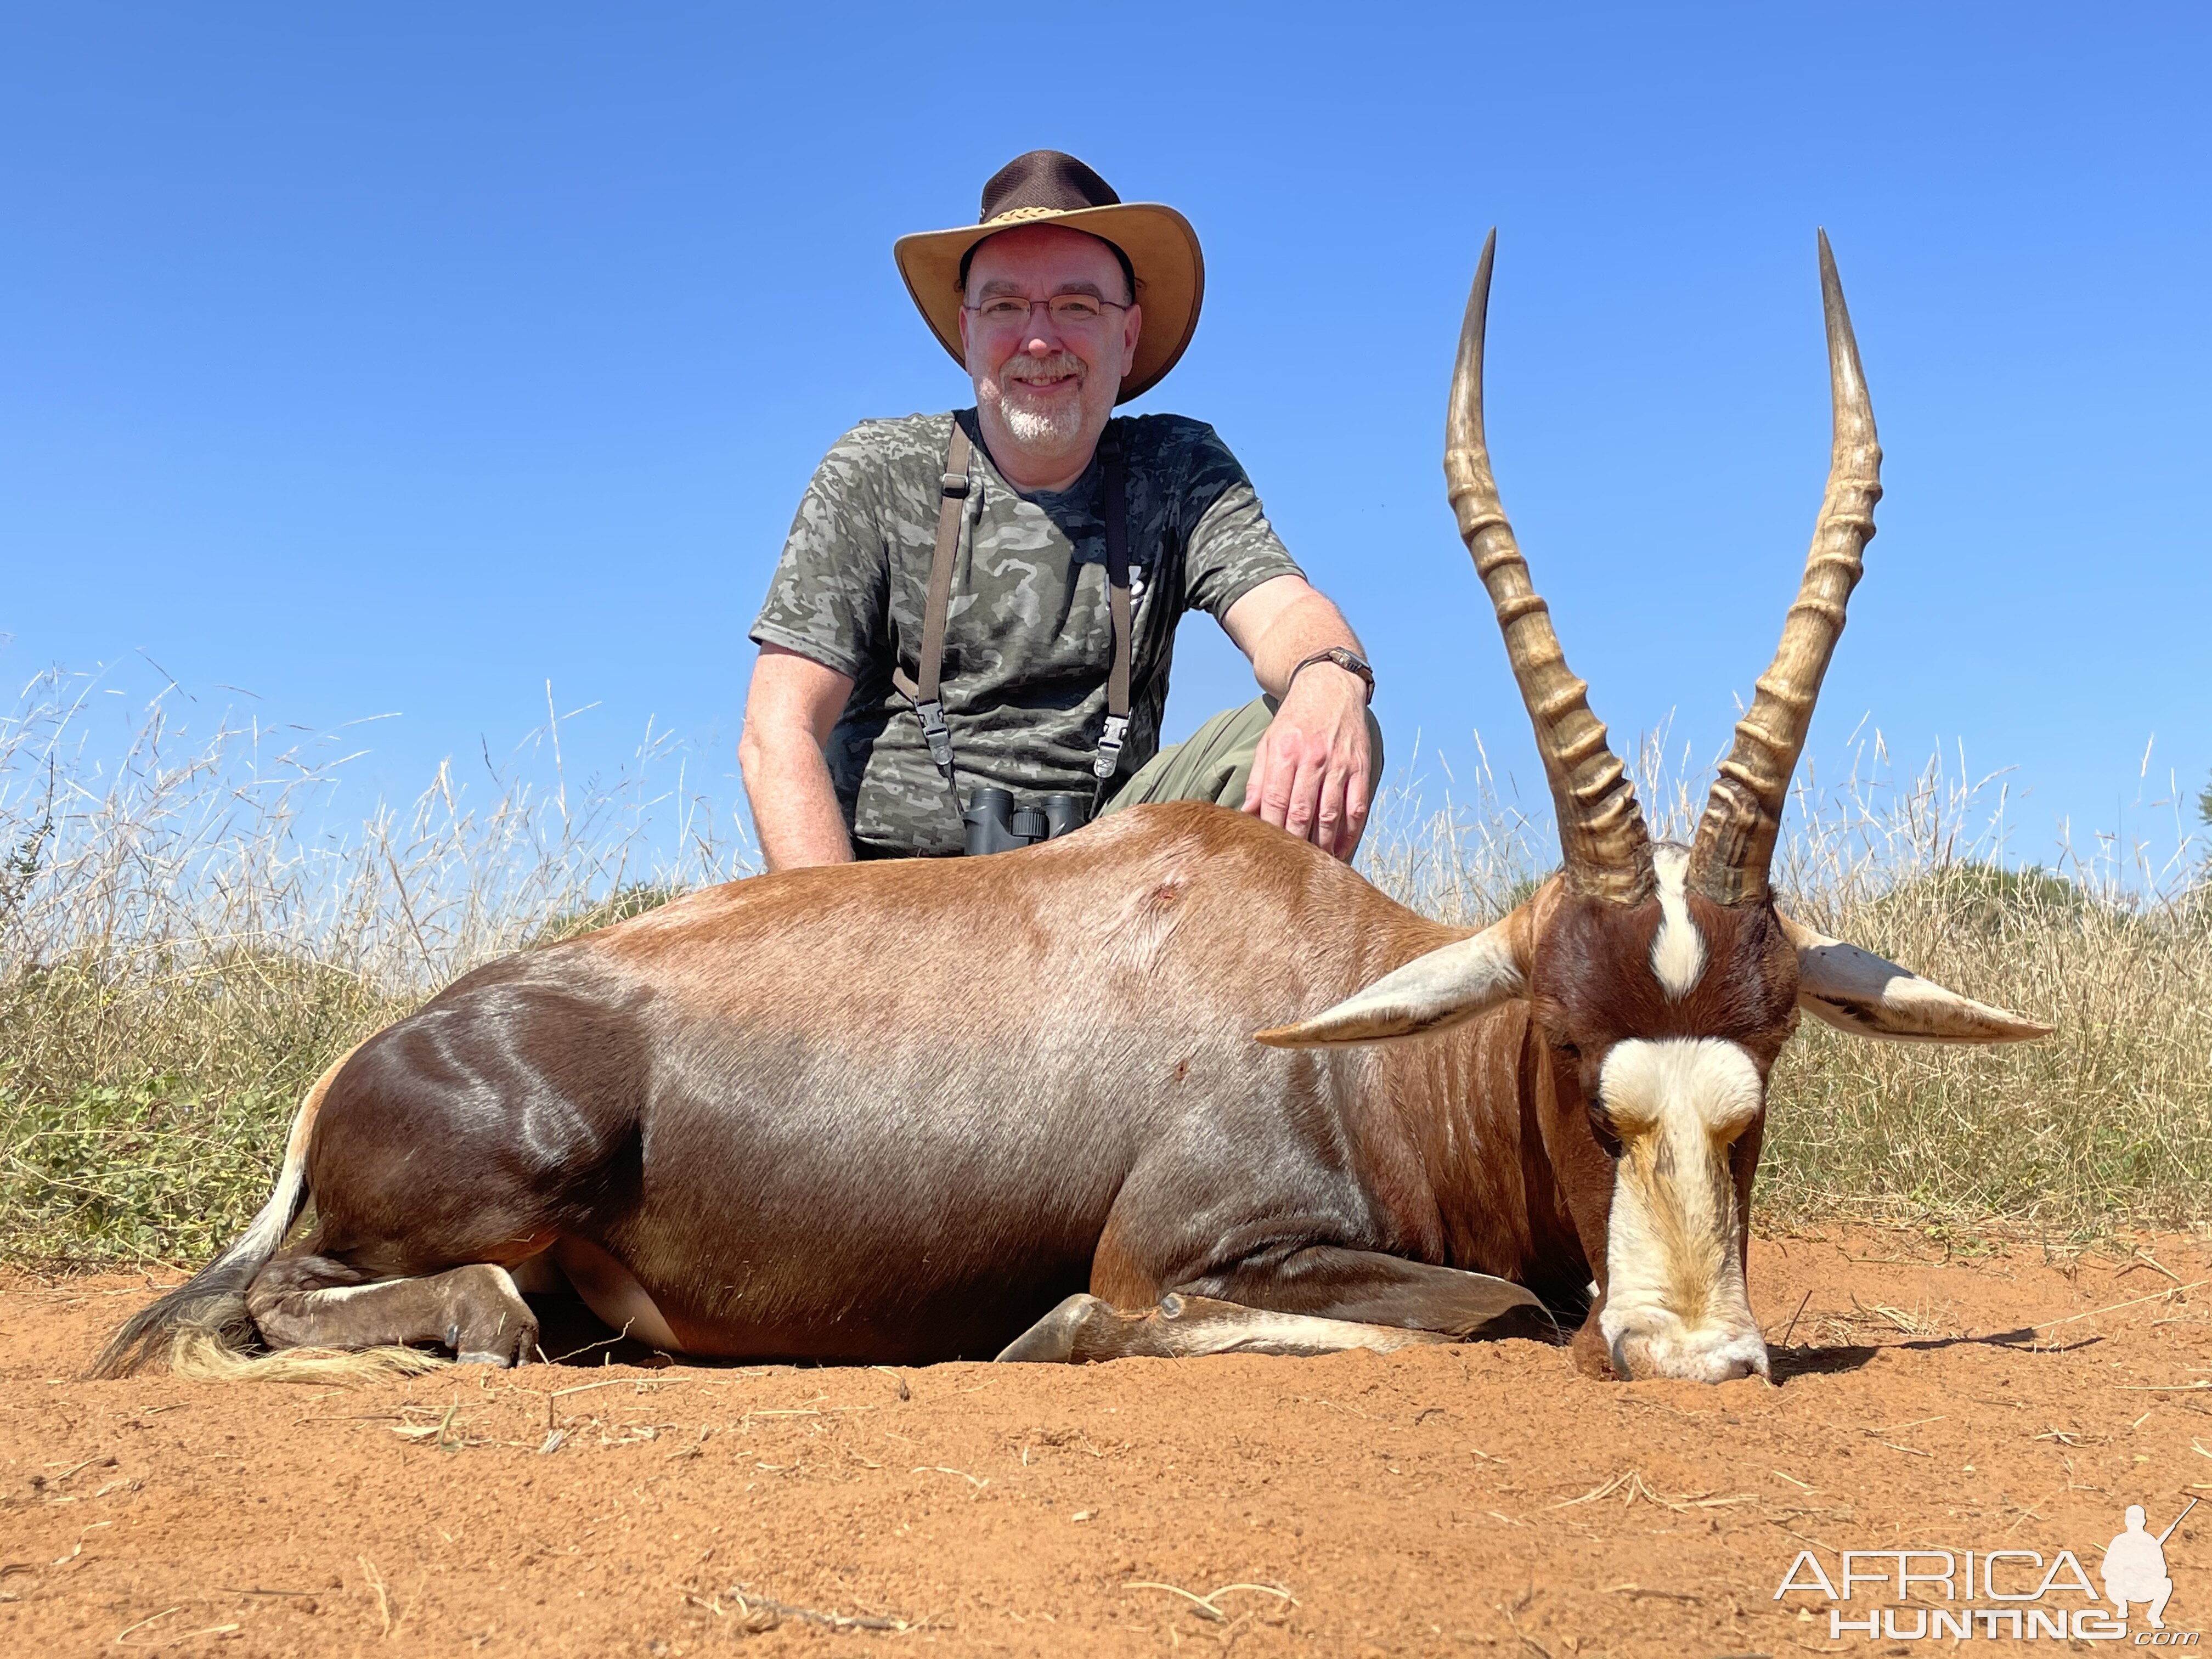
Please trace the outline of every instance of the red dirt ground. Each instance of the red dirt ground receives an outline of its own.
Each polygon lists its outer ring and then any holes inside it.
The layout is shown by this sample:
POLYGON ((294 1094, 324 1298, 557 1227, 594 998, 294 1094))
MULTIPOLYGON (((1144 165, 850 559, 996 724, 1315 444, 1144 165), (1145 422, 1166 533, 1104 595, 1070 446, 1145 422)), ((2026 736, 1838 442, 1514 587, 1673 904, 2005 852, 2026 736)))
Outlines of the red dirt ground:
MULTIPOLYGON (((1830 1634, 1826 1598, 1773 1592, 1802 1548, 1834 1575, 1842 1549, 2072 1549, 2092 1576, 2130 1502, 2161 1529, 2191 1495, 2212 1497, 2212 1265, 2203 1245, 2179 1239, 2069 1258, 2032 1249, 1960 1261, 1910 1234, 1766 1239, 1754 1247, 1753 1290, 1775 1349, 1777 1384, 1595 1383, 1574 1376, 1564 1352, 1526 1342, 1309 1359, 1132 1360, 1085 1369, 958 1364, 905 1371, 592 1364, 457 1370, 352 1392, 301 1385, 75 1380, 103 1334, 149 1293, 145 1279, 15 1280, 0 1287, 0 1653, 49 1656, 160 1650, 173 1655, 542 1654, 675 1659, 710 1651, 1082 1655, 1193 1654, 1676 1656, 1915 1651, 1932 1644, 1830 1634)), ((2212 1503, 2168 1540, 2172 1629, 2212 1629, 2212 1503)), ((1863 1586, 1846 1616, 1881 1607, 1863 1586)))

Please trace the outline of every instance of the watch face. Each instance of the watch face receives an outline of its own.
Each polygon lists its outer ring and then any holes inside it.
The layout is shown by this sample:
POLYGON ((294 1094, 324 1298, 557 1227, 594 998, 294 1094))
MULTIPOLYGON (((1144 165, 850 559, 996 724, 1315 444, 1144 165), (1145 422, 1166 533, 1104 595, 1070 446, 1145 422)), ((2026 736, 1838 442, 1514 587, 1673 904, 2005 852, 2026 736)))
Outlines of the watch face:
POLYGON ((1330 647, 1309 661, 1326 660, 1363 680, 1368 699, 1371 702, 1374 688, 1374 676, 1369 665, 1356 653, 1345 647, 1330 647))

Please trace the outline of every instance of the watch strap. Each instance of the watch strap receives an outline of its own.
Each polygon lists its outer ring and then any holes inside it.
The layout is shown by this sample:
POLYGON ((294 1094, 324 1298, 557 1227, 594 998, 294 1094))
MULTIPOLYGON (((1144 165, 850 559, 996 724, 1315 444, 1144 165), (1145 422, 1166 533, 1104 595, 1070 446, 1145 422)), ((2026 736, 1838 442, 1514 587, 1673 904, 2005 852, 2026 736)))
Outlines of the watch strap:
POLYGON ((1287 696, 1298 674, 1306 668, 1322 662, 1329 662, 1353 674, 1364 682, 1366 690, 1366 702, 1371 704, 1375 684, 1375 678, 1371 666, 1354 652, 1344 647, 1330 647, 1301 660, 1293 667, 1285 683, 1285 695, 1287 696))

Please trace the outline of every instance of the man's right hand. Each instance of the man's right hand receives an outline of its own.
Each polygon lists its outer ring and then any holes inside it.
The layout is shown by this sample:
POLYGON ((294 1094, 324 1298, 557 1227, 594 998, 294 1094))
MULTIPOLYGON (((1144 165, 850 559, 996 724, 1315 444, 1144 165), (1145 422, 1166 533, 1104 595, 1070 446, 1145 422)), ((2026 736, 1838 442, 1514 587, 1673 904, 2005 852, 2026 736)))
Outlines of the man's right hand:
POLYGON ((761 847, 769 871, 852 861, 854 855, 823 753, 854 687, 851 678, 781 646, 763 645, 750 684, 738 749, 741 769, 761 847))
POLYGON ((1348 671, 1318 662, 1297 675, 1257 747, 1242 809, 1348 862, 1359 845, 1369 810, 1370 745, 1365 684, 1348 671))

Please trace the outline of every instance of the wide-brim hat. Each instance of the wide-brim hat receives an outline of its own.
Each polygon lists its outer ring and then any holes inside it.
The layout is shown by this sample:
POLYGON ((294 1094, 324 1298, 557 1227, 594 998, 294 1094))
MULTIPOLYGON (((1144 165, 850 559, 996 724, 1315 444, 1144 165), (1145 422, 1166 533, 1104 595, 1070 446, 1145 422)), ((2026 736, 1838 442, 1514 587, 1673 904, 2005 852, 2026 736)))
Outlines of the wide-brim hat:
POLYGON ((975 246, 1000 232, 1034 224, 1056 224, 1099 237, 1121 250, 1133 273, 1144 319, 1133 362, 1117 394, 1116 403, 1134 398, 1158 383, 1179 361, 1194 332, 1203 298, 1204 261, 1196 233, 1181 213, 1159 203, 1124 203, 1097 173, 1076 158, 1057 151, 1036 150, 1018 158, 996 173, 982 189, 979 222, 975 225, 906 235, 895 243, 894 256, 919 311, 950 355, 965 368, 959 328, 963 262, 975 246))

